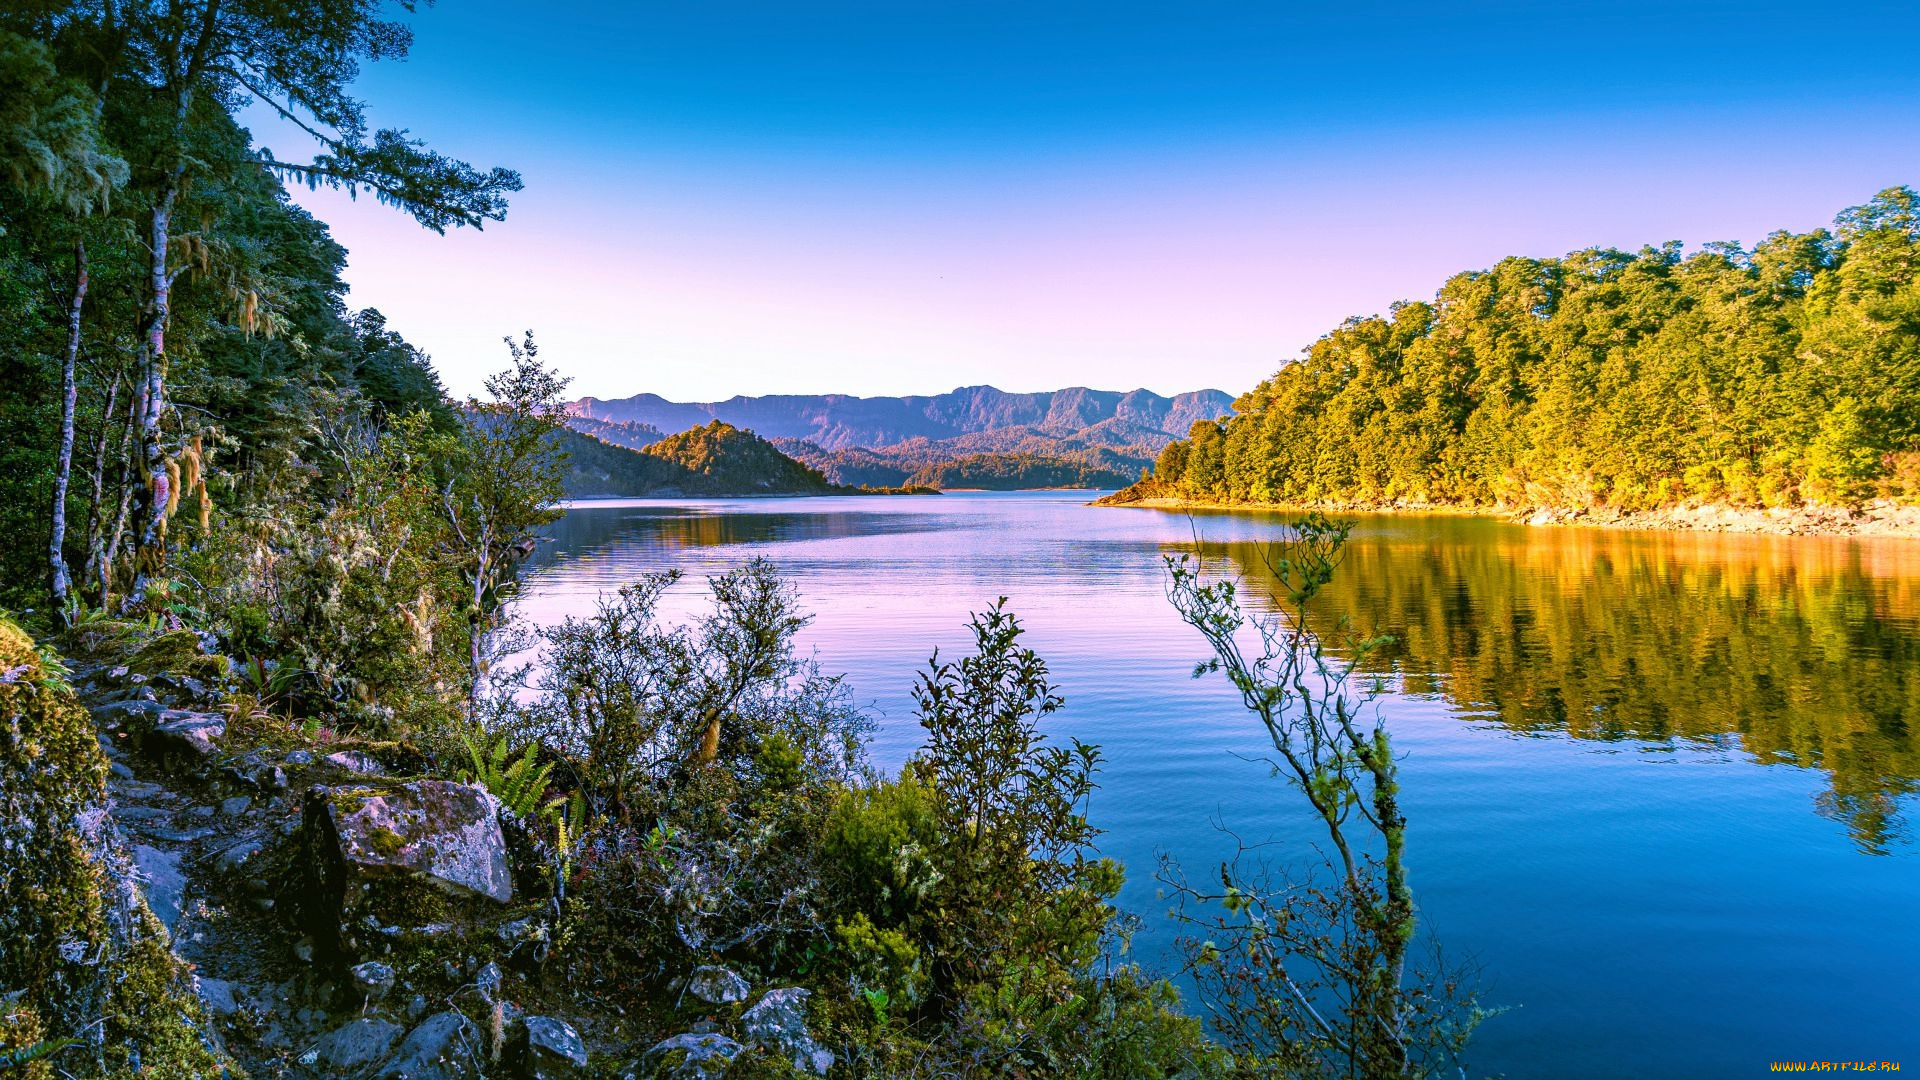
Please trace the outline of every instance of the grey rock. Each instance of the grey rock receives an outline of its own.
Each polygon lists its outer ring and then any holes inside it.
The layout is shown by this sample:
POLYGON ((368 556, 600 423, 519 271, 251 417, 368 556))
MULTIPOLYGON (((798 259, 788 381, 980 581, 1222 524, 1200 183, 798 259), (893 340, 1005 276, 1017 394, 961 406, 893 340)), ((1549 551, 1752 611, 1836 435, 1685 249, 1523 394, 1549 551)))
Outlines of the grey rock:
POLYGON ((377 760, 362 752, 356 751, 340 751, 325 756, 323 762, 357 774, 367 776, 385 776, 385 769, 377 760))
POLYGON ((406 1030, 399 1025, 380 1018, 363 1018, 351 1022, 322 1037, 314 1048, 314 1058, 340 1073, 357 1072, 376 1064, 390 1053, 406 1030))
POLYGON ((662 1041, 647 1051, 648 1076, 658 1075, 673 1080, 717 1080, 724 1075, 732 1062, 743 1050, 742 1044, 722 1035, 685 1033, 662 1041))
POLYGON ((148 739, 143 744, 150 752, 183 754, 192 757, 203 757, 211 755, 226 733, 226 718, 218 714, 190 712, 179 710, 167 710, 154 725, 148 739))
POLYGON ((125 764, 119 761, 114 761, 109 768, 113 776, 123 780, 133 780, 135 775, 131 769, 125 764))
POLYGON ((150 699, 125 699, 98 705, 90 710, 96 722, 103 727, 110 728, 131 721, 149 723, 157 720, 165 710, 159 703, 150 699))
POLYGON ((240 999, 233 984, 226 980, 200 976, 197 980, 197 988, 199 996, 208 1013, 217 1018, 225 1018, 239 1011, 240 999))
POLYGON ((834 1063, 834 1055, 819 1044, 807 1029, 806 1004, 811 992, 803 988, 789 987, 769 991, 742 1015, 743 1031, 749 1040, 791 1061, 796 1069, 824 1076, 834 1063))
POLYGON ((406 1014, 409 1021, 416 1021, 427 1013, 428 1003, 424 995, 416 994, 409 1001, 406 1008, 406 1014))
POLYGON ((702 965, 694 970, 688 978, 687 992, 701 1000, 713 1004, 726 1004, 744 1001, 750 992, 750 986, 744 978, 729 969, 714 965, 702 965))
POLYGON ((252 799, 246 796, 236 796, 224 800, 221 804, 220 811, 228 816, 238 817, 245 814, 252 805, 252 799))
POLYGON ((137 831, 151 838, 167 842, 180 843, 190 843, 203 839, 212 834, 214 830, 210 828, 177 828, 166 825, 149 822, 145 823, 136 822, 133 827, 137 831))
POLYGON ((335 865, 329 869, 350 878, 397 874, 413 874, 455 895, 483 896, 504 903, 513 897, 504 839, 498 821, 498 800, 478 787, 435 780, 422 780, 370 789, 310 793, 303 806, 304 826, 321 832, 318 855, 335 865))
POLYGON ((516 1063, 520 1080, 572 1080, 587 1076, 588 1056, 584 1042, 576 1030, 565 1021, 552 1017, 533 1015, 525 1018, 516 1041, 516 1063))
POLYGON ((479 970, 475 978, 474 984, 482 996, 489 1001, 493 1001, 501 988, 504 976, 502 970, 496 963, 490 961, 479 970))
POLYGON ((135 780, 117 785, 116 795, 123 802, 129 799, 151 799, 163 797, 168 793, 160 785, 135 780))
POLYGON ((250 780, 263 791, 276 792, 288 790, 289 782, 283 767, 276 765, 262 765, 253 770, 249 775, 250 780))
POLYGON ((365 996, 369 1004, 379 1002, 395 984, 396 976, 394 969, 390 965, 376 961, 368 961, 352 967, 350 973, 356 986, 365 996))
POLYGON ((379 1069, 377 1076, 384 1080, 457 1080, 481 1076, 484 1040, 477 1028, 459 1012, 445 1011, 429 1017, 415 1028, 379 1069))
POLYGON ((179 856, 145 845, 133 845, 131 852, 141 889, 151 910, 171 934, 183 913, 186 882, 179 856))
POLYGON ((224 874, 237 876, 251 870, 251 865, 265 848, 264 842, 257 838, 250 838, 236 843, 224 849, 218 857, 216 864, 219 871, 224 874))
POLYGON ((299 749, 288 751, 284 759, 284 763, 289 766, 302 766, 312 764, 315 759, 310 751, 299 749))

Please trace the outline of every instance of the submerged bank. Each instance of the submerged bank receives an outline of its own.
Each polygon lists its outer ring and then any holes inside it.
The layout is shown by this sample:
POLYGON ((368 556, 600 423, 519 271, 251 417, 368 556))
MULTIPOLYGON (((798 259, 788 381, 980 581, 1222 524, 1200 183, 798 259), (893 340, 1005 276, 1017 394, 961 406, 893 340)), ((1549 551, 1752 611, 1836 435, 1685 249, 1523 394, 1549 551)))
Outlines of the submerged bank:
POLYGON ((1609 508, 1561 508, 1357 502, 1303 505, 1217 500, 1198 500, 1158 493, 1160 486, 1148 481, 1093 501, 1091 505, 1169 510, 1306 511, 1385 513, 1456 514, 1499 518, 1536 526, 1577 526, 1648 530, 1678 530, 1793 535, 1880 536, 1920 539, 1920 508, 1880 499, 1859 508, 1820 506, 1755 508, 1718 505, 1680 506, 1644 511, 1628 511, 1609 508))

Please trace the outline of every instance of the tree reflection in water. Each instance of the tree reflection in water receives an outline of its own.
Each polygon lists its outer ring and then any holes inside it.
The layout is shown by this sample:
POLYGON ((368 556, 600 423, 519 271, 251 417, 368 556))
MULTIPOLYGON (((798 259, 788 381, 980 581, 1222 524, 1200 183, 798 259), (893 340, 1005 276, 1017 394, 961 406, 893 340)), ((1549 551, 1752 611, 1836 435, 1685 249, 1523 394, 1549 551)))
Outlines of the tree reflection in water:
MULTIPOLYGON (((1900 541, 1575 529, 1490 529, 1487 522, 1428 520, 1424 537, 1396 528, 1357 531, 1344 568, 1318 602, 1350 613, 1359 629, 1393 634, 1396 644, 1371 658, 1371 667, 1396 676, 1405 692, 1443 695, 1463 713, 1522 731, 1562 731, 1580 739, 1695 742, 1740 749, 1758 761, 1820 768, 1831 780, 1816 809, 1845 823, 1860 849, 1881 854, 1907 839, 1900 803, 1920 788, 1920 756, 1908 718, 1920 716, 1920 543, 1900 541)), ((1225 544, 1209 548, 1232 559, 1258 591, 1264 571, 1254 544, 1225 544)))

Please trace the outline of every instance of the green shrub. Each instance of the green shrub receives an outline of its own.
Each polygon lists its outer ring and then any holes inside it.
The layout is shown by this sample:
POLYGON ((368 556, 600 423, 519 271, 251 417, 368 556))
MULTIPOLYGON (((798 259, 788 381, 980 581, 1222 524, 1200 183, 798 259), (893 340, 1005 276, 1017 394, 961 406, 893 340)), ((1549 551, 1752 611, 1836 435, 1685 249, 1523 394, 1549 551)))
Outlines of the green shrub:
POLYGON ((828 817, 821 840, 821 854, 825 870, 835 885, 834 891, 857 917, 883 927, 898 927, 908 923, 925 908, 941 876, 932 859, 940 841, 937 796, 927 783, 906 772, 897 780, 847 791, 836 801, 828 817))

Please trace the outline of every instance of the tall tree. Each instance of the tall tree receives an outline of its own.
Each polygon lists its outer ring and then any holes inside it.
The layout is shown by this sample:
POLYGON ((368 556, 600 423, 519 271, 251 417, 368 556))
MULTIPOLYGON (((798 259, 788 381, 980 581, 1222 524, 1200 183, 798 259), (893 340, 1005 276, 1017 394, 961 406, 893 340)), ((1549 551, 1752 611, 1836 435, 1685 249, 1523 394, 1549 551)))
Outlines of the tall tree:
MULTIPOLYGON (((100 101, 87 87, 59 73, 45 44, 0 29, 0 176, 30 202, 48 206, 72 220, 104 207, 112 192, 127 181, 127 165, 105 148, 99 131, 100 101)), ((77 401, 76 367, 81 349, 82 315, 89 285, 85 240, 76 233, 73 243, 74 269, 67 318, 67 341, 62 364, 62 414, 53 486, 48 546, 52 597, 58 610, 65 611, 71 594, 71 575, 64 555, 67 498, 71 468, 77 401)))
POLYGON ((363 188, 437 231, 504 218, 507 193, 520 189, 519 174, 498 167, 485 172, 437 153, 395 128, 369 132, 363 103, 349 92, 362 61, 403 58, 412 41, 406 25, 384 17, 376 0, 99 0, 66 8, 55 20, 61 30, 118 46, 98 60, 111 85, 144 120, 134 181, 144 208, 147 260, 137 350, 137 422, 143 483, 134 489, 135 581, 127 602, 139 605, 163 563, 168 508, 177 498, 162 427, 168 404, 167 335, 176 282, 196 248, 176 234, 175 213, 191 182, 242 155, 285 177, 357 192, 363 188), (230 111, 251 100, 262 102, 318 144, 305 162, 249 149, 244 142, 218 137, 230 111))

